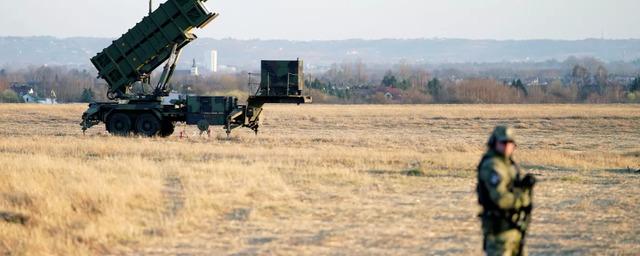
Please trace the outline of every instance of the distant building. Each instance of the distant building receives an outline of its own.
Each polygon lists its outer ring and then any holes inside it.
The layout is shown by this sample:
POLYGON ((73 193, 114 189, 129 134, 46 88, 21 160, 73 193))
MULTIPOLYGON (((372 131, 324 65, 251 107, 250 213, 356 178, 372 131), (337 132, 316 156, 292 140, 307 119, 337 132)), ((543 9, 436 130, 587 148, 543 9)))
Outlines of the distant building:
POLYGON ((212 50, 209 57, 210 59, 209 67, 211 72, 215 73, 218 72, 218 54, 217 50, 212 50))
POLYGON ((402 98, 402 90, 392 87, 379 87, 376 89, 376 93, 381 93, 384 95, 385 99, 390 101, 393 100, 401 100, 402 98))
POLYGON ((199 76, 199 73, 196 61, 197 60, 193 59, 193 64, 190 71, 190 75, 193 76, 199 76))
POLYGON ((12 83, 10 87, 23 101, 25 103, 37 103, 42 99, 38 97, 36 90, 39 83, 35 82, 28 82, 26 83, 12 83))
POLYGON ((30 93, 32 94, 27 93, 29 94, 22 95, 21 98, 22 98, 24 103, 35 104, 49 104, 47 105, 58 104, 57 99, 54 97, 46 98, 42 98, 38 97, 34 94, 30 93))
POLYGON ((31 94, 24 94, 26 95, 22 95, 22 98, 24 103, 38 103, 39 101, 40 100, 33 95, 31 94))
POLYGON ((187 77, 189 76, 196 77, 200 75, 198 67, 195 59, 193 59, 193 63, 191 68, 188 70, 174 70, 173 75, 173 76, 180 77, 187 77))
POLYGON ((49 98, 42 98, 38 95, 38 91, 37 87, 41 86, 41 83, 37 82, 29 82, 25 83, 11 83, 11 89, 22 99, 24 103, 39 104, 57 104, 57 97, 55 91, 51 90, 49 98))
POLYGON ((29 82, 23 83, 13 82, 15 83, 11 83, 10 88, 20 96, 22 96, 28 94, 36 94, 35 91, 36 91, 38 87, 42 87, 40 82, 29 82))

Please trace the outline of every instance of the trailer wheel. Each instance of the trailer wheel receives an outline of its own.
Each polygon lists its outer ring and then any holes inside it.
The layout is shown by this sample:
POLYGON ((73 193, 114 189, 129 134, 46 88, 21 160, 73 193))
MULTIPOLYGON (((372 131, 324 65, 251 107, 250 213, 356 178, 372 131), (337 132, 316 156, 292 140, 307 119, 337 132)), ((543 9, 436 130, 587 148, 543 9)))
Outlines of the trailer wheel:
POLYGON ((157 135, 160 130, 160 122, 154 115, 147 113, 146 113, 139 115, 136 121, 136 130, 139 135, 148 137, 152 137, 156 135, 157 135))
POLYGON ((161 127, 159 135, 162 137, 168 137, 172 135, 174 133, 175 127, 174 123, 170 121, 166 121, 166 120, 161 122, 161 127))
POLYGON ((107 127, 108 132, 113 135, 120 136, 127 136, 130 134, 132 125, 131 120, 128 115, 121 113, 114 113, 109 119, 107 127))

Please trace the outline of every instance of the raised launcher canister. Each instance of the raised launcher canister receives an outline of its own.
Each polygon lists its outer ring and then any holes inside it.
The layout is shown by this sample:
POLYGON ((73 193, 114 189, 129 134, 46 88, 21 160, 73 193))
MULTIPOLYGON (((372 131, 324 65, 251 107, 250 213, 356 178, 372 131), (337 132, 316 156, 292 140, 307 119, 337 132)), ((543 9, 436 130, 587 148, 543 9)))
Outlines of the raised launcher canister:
MULTIPOLYGON (((169 0, 160 6, 109 46, 90 60, 98 70, 99 78, 103 78, 109 86, 108 99, 115 99, 130 98, 127 91, 134 83, 147 80, 151 73, 171 57, 172 53, 179 55, 182 48, 197 38, 191 31, 195 28, 203 28, 219 15, 211 12, 204 5, 205 0, 169 0)), ((168 73, 167 80, 173 75, 168 73)))

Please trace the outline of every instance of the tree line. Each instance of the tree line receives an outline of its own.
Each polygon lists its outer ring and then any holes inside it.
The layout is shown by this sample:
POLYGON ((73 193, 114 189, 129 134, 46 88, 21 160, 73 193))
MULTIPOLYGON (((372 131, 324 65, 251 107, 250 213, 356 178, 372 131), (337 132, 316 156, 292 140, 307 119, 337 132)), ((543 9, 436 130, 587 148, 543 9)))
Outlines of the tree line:
MULTIPOLYGON (((0 69, 0 103, 19 103, 24 100, 12 87, 12 85, 24 85, 33 88, 33 96, 40 98, 48 98, 55 96, 59 103, 72 103, 102 101, 107 101, 106 94, 108 87, 105 81, 96 78, 97 74, 95 70, 74 69, 57 66, 41 66, 39 67, 30 67, 17 70, 0 69)), ((220 74, 196 77, 181 75, 175 76, 170 86, 172 90, 181 93, 205 95, 229 95, 244 98, 249 94, 247 74, 235 73, 237 74, 220 74)), ((151 91, 151 87, 138 84, 131 88, 137 92, 151 91)), ((154 74, 153 78, 157 79, 159 74, 154 74)))
MULTIPOLYGON (((511 74, 499 74, 495 76, 486 76, 470 75, 461 70, 455 71, 450 70, 431 72, 424 68, 401 63, 386 71, 369 72, 364 75, 352 71, 362 69, 364 64, 359 62, 334 65, 331 69, 308 80, 307 85, 316 98, 316 102, 355 104, 427 104, 431 103, 454 104, 511 103, 515 104, 524 103, 532 104, 541 103, 640 103, 640 79, 638 75, 631 81, 613 79, 604 64, 589 58, 582 61, 571 58, 572 68, 564 70, 546 70, 539 72, 525 70, 520 73, 532 73, 540 75, 528 82, 511 74), (440 73, 441 77, 433 73, 440 73)), ((628 80, 628 75, 622 77, 628 80)))
MULTIPOLYGON (((617 79, 618 75, 609 73, 605 64, 591 58, 583 59, 570 58, 567 62, 572 66, 561 69, 525 70, 518 72, 492 70, 493 75, 479 75, 469 70, 441 69, 432 68, 401 62, 390 67, 370 66, 360 61, 332 65, 325 71, 307 75, 306 90, 319 103, 358 104, 395 104, 464 103, 468 104, 493 103, 640 103, 640 72, 635 69, 635 78, 624 80, 617 79), (531 81, 530 77, 537 77, 541 81, 531 81)), ((107 84, 102 80, 97 79, 94 71, 60 67, 39 66, 15 70, 0 69, 0 102, 9 103, 21 102, 22 98, 11 88, 12 84, 28 83, 34 85, 34 94, 46 99, 53 90, 59 103, 106 101, 107 84)), ((171 88, 180 93, 204 95, 229 95, 244 99, 256 90, 260 78, 256 76, 248 76, 246 71, 236 73, 221 73, 196 77, 184 75, 174 77, 171 88)), ((150 90, 150 88, 134 86, 134 90, 150 90)))
POLYGON ((86 70, 72 69, 57 66, 53 67, 47 66, 41 66, 39 67, 30 67, 18 70, 11 71, 4 69, 0 69, 0 102, 21 102, 22 98, 10 87, 13 85, 28 85, 33 87, 33 95, 42 98, 48 98, 52 96, 52 90, 56 98, 65 102, 86 102, 96 100, 103 100, 106 98, 94 93, 104 84, 96 79, 95 74, 91 73, 86 70))

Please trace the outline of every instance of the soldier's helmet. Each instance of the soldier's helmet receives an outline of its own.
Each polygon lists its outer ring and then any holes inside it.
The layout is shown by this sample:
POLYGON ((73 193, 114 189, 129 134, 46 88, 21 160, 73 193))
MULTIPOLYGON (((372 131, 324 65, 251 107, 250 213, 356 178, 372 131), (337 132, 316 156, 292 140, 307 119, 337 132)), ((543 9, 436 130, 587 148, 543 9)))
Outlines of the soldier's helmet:
POLYGON ((511 127, 505 126, 497 126, 492 133, 490 138, 489 139, 488 144, 489 148, 494 146, 496 142, 516 142, 514 131, 511 127))

